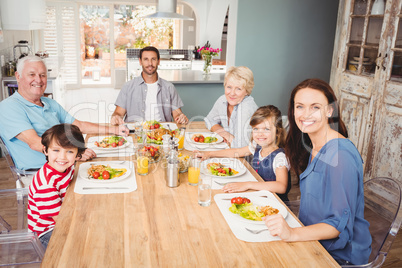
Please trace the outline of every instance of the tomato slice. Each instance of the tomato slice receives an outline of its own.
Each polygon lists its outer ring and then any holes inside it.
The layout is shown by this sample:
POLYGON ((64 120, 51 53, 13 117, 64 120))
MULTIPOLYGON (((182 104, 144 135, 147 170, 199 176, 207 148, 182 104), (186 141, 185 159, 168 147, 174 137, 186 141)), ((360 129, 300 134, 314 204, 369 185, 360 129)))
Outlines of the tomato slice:
POLYGON ((243 198, 243 202, 246 203, 251 203, 250 199, 247 198, 243 198))
POLYGON ((231 203, 234 204, 232 203, 236 203, 236 201, 237 197, 235 197, 231 199, 231 203))
POLYGON ((122 141, 124 140, 120 140, 118 143, 118 146, 122 146, 124 142, 122 141))

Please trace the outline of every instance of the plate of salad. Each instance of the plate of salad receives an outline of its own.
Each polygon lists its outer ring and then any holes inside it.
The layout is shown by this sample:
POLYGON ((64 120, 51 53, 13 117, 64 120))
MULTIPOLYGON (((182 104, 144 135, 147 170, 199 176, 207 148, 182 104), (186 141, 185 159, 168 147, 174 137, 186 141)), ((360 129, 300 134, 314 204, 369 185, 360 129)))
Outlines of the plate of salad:
POLYGON ((244 174, 247 170, 246 168, 239 160, 230 158, 212 158, 207 160, 206 160, 201 163, 201 172, 206 175, 216 178, 226 178, 230 179, 231 178, 240 176, 244 174))
POLYGON ((112 183, 120 181, 126 179, 131 174, 131 170, 128 165, 120 164, 116 164, 104 162, 100 162, 94 163, 89 162, 85 163, 82 163, 79 168, 79 172, 78 175, 82 178, 86 180, 91 182, 102 183, 112 183))
POLYGON ((269 215, 281 214, 285 218, 287 217, 288 213, 287 209, 275 199, 263 197, 251 197, 249 198, 235 195, 231 200, 227 200, 227 207, 233 217, 237 220, 246 223, 265 225, 265 223, 262 218, 269 215))
POLYGON ((223 138, 219 135, 215 133, 191 133, 190 140, 191 144, 202 145, 217 144, 223 142, 223 138))
POLYGON ((124 148, 128 146, 130 146, 129 145, 128 141, 124 138, 120 136, 109 136, 103 137, 105 136, 99 136, 99 139, 90 144, 89 147, 96 149, 105 150, 114 150, 124 148))

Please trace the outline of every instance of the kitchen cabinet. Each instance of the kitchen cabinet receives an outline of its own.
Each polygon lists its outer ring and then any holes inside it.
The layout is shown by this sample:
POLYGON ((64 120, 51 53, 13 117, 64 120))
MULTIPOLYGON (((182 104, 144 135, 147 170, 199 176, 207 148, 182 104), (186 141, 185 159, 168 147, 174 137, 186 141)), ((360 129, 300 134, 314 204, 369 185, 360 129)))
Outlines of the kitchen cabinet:
POLYGON ((363 157, 364 165, 365 180, 380 176, 392 177, 402 182, 402 167, 401 163, 402 147, 401 141, 402 123, 402 19, 401 8, 402 0, 392 0, 384 1, 385 5, 384 9, 373 8, 374 0, 340 0, 335 44, 331 74, 331 84, 336 92, 340 102, 342 117, 346 124, 349 132, 349 137, 354 143, 363 157))
POLYGON ((31 30, 44 29, 46 21, 46 7, 45 0, 1 0, 0 3, 1 15, 3 30, 31 30))

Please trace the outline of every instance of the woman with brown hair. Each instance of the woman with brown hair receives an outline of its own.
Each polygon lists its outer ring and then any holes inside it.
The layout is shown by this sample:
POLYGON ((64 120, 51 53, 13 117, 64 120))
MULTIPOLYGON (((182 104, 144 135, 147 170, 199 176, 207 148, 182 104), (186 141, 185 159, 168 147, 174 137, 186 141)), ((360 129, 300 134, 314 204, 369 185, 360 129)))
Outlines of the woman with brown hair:
POLYGON ((367 263, 371 250, 371 236, 369 230, 369 224, 364 218, 363 166, 361 156, 351 141, 347 139, 348 135, 346 128, 339 114, 339 108, 336 97, 330 85, 320 79, 308 79, 296 86, 292 92, 288 107, 289 129, 285 151, 289 158, 291 167, 300 178, 300 188, 301 194, 299 218, 306 227, 290 228, 281 215, 267 216, 264 220, 272 235, 278 236, 285 241, 298 241, 319 240, 331 255, 341 264, 362 264, 367 263))

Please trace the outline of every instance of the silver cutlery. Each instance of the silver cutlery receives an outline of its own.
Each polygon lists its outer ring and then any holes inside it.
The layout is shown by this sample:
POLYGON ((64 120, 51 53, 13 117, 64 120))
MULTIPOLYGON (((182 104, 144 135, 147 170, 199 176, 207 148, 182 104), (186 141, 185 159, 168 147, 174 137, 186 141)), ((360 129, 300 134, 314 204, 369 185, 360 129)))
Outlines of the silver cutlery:
POLYGON ((265 231, 268 231, 270 229, 263 229, 257 230, 253 230, 246 228, 245 227, 246 230, 254 234, 258 234, 265 231))
POLYGON ((101 190, 106 189, 112 189, 110 190, 119 189, 117 190, 122 189, 130 189, 127 187, 84 187, 81 189, 86 190, 90 190, 103 189, 101 190))

